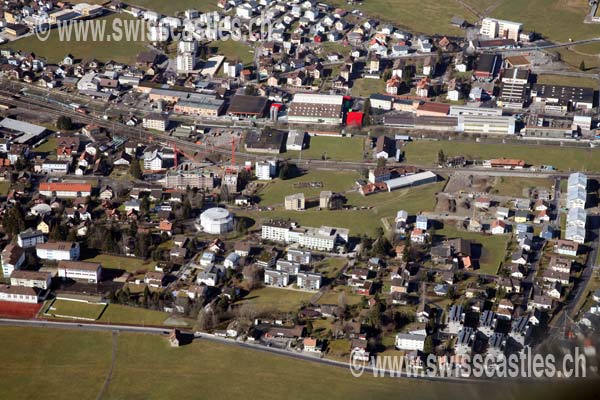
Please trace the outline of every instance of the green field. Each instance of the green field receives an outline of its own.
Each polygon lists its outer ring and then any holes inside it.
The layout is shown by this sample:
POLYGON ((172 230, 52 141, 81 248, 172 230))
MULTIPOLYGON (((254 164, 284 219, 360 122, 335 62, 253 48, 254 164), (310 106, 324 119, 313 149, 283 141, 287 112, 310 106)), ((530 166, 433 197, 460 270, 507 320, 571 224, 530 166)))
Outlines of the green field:
POLYGON ((339 257, 329 257, 318 263, 315 267, 316 270, 324 276, 332 279, 336 277, 342 269, 347 263, 349 261, 345 258, 339 257))
POLYGON ((360 303, 363 296, 354 293, 350 287, 344 286, 339 286, 332 290, 329 290, 318 299, 318 304, 338 304, 339 302, 340 294, 342 291, 345 292, 345 300, 347 305, 354 305, 360 303))
POLYGON ((591 78, 586 78, 567 76, 547 74, 542 75, 537 75, 537 83, 544 84, 549 84, 570 86, 574 86, 589 87, 597 89, 599 84, 598 80, 591 78))
POLYGON ((444 236, 447 238, 461 238, 470 240, 475 244, 481 244, 482 248, 480 260, 479 259, 480 267, 476 272, 487 274, 496 274, 500 263, 503 261, 506 255, 506 246, 509 239, 509 235, 485 235, 474 232, 468 232, 459 230, 454 226, 446 223, 442 229, 436 231, 436 235, 444 236))
MULTIPOLYGON (((578 45, 565 48, 566 47, 555 49, 554 52, 560 54, 560 60, 572 67, 572 69, 579 71, 582 60, 585 65, 585 72, 590 73, 597 72, 600 67, 600 59, 597 55, 600 51, 600 43, 589 43, 591 44, 578 45)), ((595 86, 597 89, 597 80, 595 86)))
POLYGON ((54 136, 49 136, 46 141, 37 147, 36 147, 32 150, 37 153, 47 153, 51 154, 56 155, 57 145, 57 138, 53 135, 54 136))
POLYGON ((492 193, 502 196, 507 196, 522 197, 526 196, 524 190, 539 187, 546 187, 549 191, 553 184, 552 179, 533 178, 511 177, 498 177, 492 190, 492 193))
POLYGON ((167 15, 174 16, 179 13, 183 13, 187 9, 195 9, 201 12, 204 12, 220 10, 217 6, 217 1, 209 0, 172 0, 167 2, 159 0, 132 0, 129 4, 152 10, 167 15))
POLYGON ((107 254, 99 254, 93 257, 81 261, 101 263, 103 268, 116 269, 124 270, 130 272, 134 272, 138 270, 148 269, 152 269, 155 264, 150 261, 145 261, 141 259, 133 257, 118 256, 107 254))
POLYGON ((583 20, 589 9, 588 2, 584 0, 503 0, 498 7, 494 9, 491 16, 512 21, 523 22, 525 30, 537 32, 550 39, 565 42, 570 38, 574 40, 597 37, 599 32, 597 24, 584 24, 583 20))
MULTIPOLYGON (((327 160, 346 161, 363 161, 364 137, 335 137, 313 136, 310 140, 309 148, 303 150, 301 155, 302 159, 315 159, 320 160, 325 157, 327 160)), ((284 155, 296 159, 300 157, 300 151, 288 151, 284 155)))
POLYGON ((589 171, 600 170, 600 149, 579 148, 569 147, 530 145, 502 144, 488 144, 472 142, 444 141, 433 142, 423 141, 409 142, 405 147, 406 162, 410 164, 428 166, 436 165, 438 152, 441 148, 447 156, 457 156, 461 155, 474 160, 481 160, 504 157, 524 160, 528 164, 536 166, 545 165, 551 165, 562 171, 589 171))
POLYGON ((413 215, 420 211, 432 211, 435 205, 435 193, 442 190, 444 183, 441 182, 418 187, 390 192, 380 193, 365 197, 356 192, 351 193, 346 196, 348 200, 347 205, 366 208, 348 211, 350 210, 322 210, 310 209, 303 211, 289 211, 278 209, 271 211, 266 211, 249 213, 244 211, 236 211, 236 215, 248 216, 256 220, 281 219, 289 219, 297 222, 303 226, 319 227, 323 225, 346 228, 350 230, 350 236, 357 237, 364 234, 374 235, 378 227, 382 226, 382 219, 388 219, 395 216, 397 211, 403 209, 413 215))
POLYGON ((351 172, 317 171, 313 171, 296 178, 285 180, 276 179, 268 183, 265 187, 260 190, 259 195, 261 200, 260 203, 265 206, 270 205, 279 204, 283 205, 285 196, 296 193, 304 193, 306 198, 314 197, 318 198, 320 191, 327 190, 337 192, 344 192, 351 189, 354 183, 358 178, 358 174, 351 172), (323 182, 323 188, 295 188, 294 185, 303 182, 323 182))
POLYGON ((237 305, 247 304, 251 304, 259 309, 266 310, 274 310, 282 312, 294 312, 298 311, 302 303, 302 302, 311 300, 309 299, 315 294, 313 293, 294 290, 289 290, 281 288, 274 288, 266 287, 251 291, 246 297, 238 302, 237 305))
MULTIPOLYGON (((85 41, 76 41, 74 32, 72 35, 72 40, 68 42, 60 41, 59 35, 57 29, 53 29, 50 34, 49 38, 45 41, 40 40, 34 35, 29 36, 15 41, 3 44, 0 48, 10 48, 14 50, 19 50, 27 52, 32 52, 39 56, 46 58, 51 63, 57 63, 63 60, 63 59, 69 52, 77 59, 90 60, 94 58, 102 62, 106 62, 110 60, 130 64, 134 63, 138 53, 145 50, 144 42, 124 41, 101 42, 85 41)), ((106 25, 105 34, 117 33, 111 29, 114 19, 118 17, 122 19, 133 20, 132 15, 124 14, 114 14, 94 20, 94 22, 104 20, 106 21, 106 25)), ((123 25, 122 32, 124 36, 125 25, 123 25)))
POLYGON ((75 301, 56 299, 43 311, 51 316, 59 318, 66 318, 90 320, 96 320, 107 306, 106 304, 99 304, 75 301))
POLYGON ((135 307, 133 307, 116 304, 110 304, 102 315, 99 321, 109 323, 120 323, 146 325, 155 325, 157 326, 164 325, 165 320, 171 315, 165 312, 135 307))
POLYGON ((379 79, 361 78, 354 81, 351 91, 353 96, 358 97, 368 97, 372 94, 376 94, 377 93, 381 94, 385 94, 386 88, 386 84, 383 80, 379 79))
POLYGON ((10 182, 6 181, 2 181, 1 183, 0 181, 0 195, 4 196, 7 195, 10 189, 10 182))
MULTIPOLYGON (((595 398, 594 383, 589 381, 524 383, 452 383, 421 380, 378 378, 366 374, 354 379, 348 370, 218 343, 199 341, 177 348, 170 348, 165 337, 137 334, 121 333, 116 336, 115 362, 110 381, 101 399, 164 399, 176 397, 181 400, 205 398, 237 399, 244 398, 279 399, 283 398, 306 399, 358 399, 397 398, 399 393, 408 398, 417 400, 447 398, 503 400, 536 399, 552 400, 573 397, 584 400, 595 398), (312 382, 308 386, 301 382, 312 382)), ((3 344, 3 361, 0 365, 3 400, 23 400, 40 398, 40 393, 52 393, 52 399, 93 399, 98 397, 110 369, 113 350, 111 333, 53 329, 0 327, 0 340, 3 344)))
POLYGON ((232 61, 236 60, 246 65, 252 64, 254 58, 254 54, 251 47, 242 42, 230 40, 225 41, 216 41, 210 42, 207 46, 213 50, 213 54, 217 54, 225 56, 227 60, 232 61))
MULTIPOLYGON (((442 33, 456 35, 464 35, 464 32, 458 28, 451 26, 450 21, 453 16, 457 16, 462 17, 472 23, 476 22, 477 18, 474 14, 459 3, 454 1, 416 0, 404 0, 401 2, 394 0, 374 0, 366 1, 359 5, 353 5, 352 7, 360 10, 367 14, 367 16, 379 18, 383 21, 394 23, 399 27, 415 31, 414 33, 423 33, 427 34, 442 33)), ((344 9, 349 9, 345 0, 331 0, 327 2, 344 9)))

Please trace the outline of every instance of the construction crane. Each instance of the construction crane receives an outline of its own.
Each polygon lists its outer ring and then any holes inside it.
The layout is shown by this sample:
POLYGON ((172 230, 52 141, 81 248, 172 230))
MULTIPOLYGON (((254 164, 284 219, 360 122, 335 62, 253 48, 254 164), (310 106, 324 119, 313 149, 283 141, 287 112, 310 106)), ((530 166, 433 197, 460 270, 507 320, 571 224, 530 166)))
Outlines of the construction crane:
POLYGON ((174 168, 177 169, 178 165, 178 154, 182 155, 186 158, 192 161, 199 163, 201 163, 201 162, 198 158, 199 154, 198 153, 193 156, 189 154, 178 148, 176 144, 173 144, 174 158, 174 168))

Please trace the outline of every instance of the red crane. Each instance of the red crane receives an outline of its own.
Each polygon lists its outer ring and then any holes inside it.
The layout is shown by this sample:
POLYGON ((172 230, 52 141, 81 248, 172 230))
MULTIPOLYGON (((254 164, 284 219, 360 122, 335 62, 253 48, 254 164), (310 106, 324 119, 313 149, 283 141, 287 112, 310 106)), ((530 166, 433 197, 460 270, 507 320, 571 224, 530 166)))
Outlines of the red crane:
POLYGON ((187 159, 191 160, 195 162, 201 163, 198 159, 199 154, 198 153, 193 156, 183 151, 176 146, 176 144, 173 144, 174 158, 174 168, 176 169, 178 166, 178 154, 180 154, 187 158, 187 159))

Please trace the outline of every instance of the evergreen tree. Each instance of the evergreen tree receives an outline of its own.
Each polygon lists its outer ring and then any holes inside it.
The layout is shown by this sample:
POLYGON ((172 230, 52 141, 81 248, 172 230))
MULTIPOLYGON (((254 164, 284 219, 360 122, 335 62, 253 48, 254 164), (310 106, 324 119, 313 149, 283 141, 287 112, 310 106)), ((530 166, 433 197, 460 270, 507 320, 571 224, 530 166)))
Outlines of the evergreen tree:
POLYGON ((57 129, 61 130, 65 130, 67 131, 73 129, 73 125, 72 120, 70 117, 66 116, 59 116, 56 122, 57 129))
POLYGON ((19 205, 14 205, 8 212, 4 218, 2 222, 5 232, 11 237, 17 234, 25 229, 25 222, 24 215, 23 211, 19 205))
POLYGON ((129 172, 132 177, 136 179, 142 179, 142 173, 141 166, 139 160, 135 159, 133 159, 131 163, 129 168, 129 172))

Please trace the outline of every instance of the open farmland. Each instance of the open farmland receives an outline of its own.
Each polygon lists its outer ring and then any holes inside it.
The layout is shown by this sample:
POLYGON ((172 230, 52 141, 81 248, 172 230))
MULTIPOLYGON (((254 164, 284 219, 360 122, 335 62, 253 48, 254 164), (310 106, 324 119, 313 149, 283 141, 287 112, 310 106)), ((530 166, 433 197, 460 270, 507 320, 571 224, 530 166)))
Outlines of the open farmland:
POLYGON ((552 40, 566 42, 570 39, 577 40, 598 36, 598 25, 592 24, 584 24, 583 20, 589 9, 588 2, 584 0, 502 0, 492 13, 492 17, 514 21, 523 22, 525 30, 534 31, 552 40))
POLYGON ((335 161, 362 161, 363 157, 365 141, 364 137, 333 137, 315 136, 310 138, 310 143, 309 147, 301 152, 297 151, 289 151, 285 153, 285 157, 295 158, 299 158, 300 156, 304 159, 325 159, 335 161))
POLYGON ((175 392, 180 400, 207 398, 238 399, 242 396, 267 399, 293 398, 312 399, 315 393, 326 393, 329 399, 393 398, 401 391, 404 395, 416 400, 455 396, 468 400, 480 398, 510 400, 533 398, 548 400, 563 399, 570 396, 585 400, 594 398, 593 384, 585 381, 570 383, 564 381, 540 383, 499 383, 465 384, 405 379, 376 378, 366 374, 356 379, 346 370, 228 345, 199 340, 179 348, 171 348, 164 337, 139 334, 121 333, 111 338, 111 333, 38 328, 0 327, 0 339, 4 345, 3 362, 0 366, 3 400, 19 400, 39 398, 40 393, 56 393, 56 398, 73 399, 91 399, 97 397, 110 370, 112 353, 115 358, 112 376, 101 399, 163 399, 172 397, 175 392), (313 381, 312 388, 309 392, 304 386, 294 385, 299 381, 313 381), (160 373, 152 366, 160 366, 160 373))
POLYGON ((446 141, 431 142, 425 141, 409 142, 405 147, 406 163, 433 167, 436 163, 438 151, 442 149, 447 156, 464 156, 473 160, 482 160, 494 158, 507 158, 522 159, 528 164, 536 166, 545 165, 551 165, 562 171, 587 171, 600 169, 600 149, 518 144, 485 144, 472 142, 446 141))
POLYGON ((237 303, 238 305, 251 304, 260 310, 277 310, 283 312, 297 312, 300 308, 303 302, 310 300, 314 293, 295 290, 291 290, 280 288, 272 288, 266 287, 251 291, 250 293, 237 303))
MULTIPOLYGON (((358 208, 352 210, 352 218, 348 217, 347 211, 341 210, 319 210, 315 208, 302 211, 287 211, 281 206, 272 211, 263 211, 259 213, 249 213, 245 211, 237 211, 235 215, 247 216, 255 220, 282 219, 297 221, 300 225, 317 227, 323 225, 346 228, 350 230, 350 236, 357 237, 364 234, 374 235, 377 228, 382 226, 382 221, 394 217, 397 211, 403 209, 413 215, 421 211, 432 211, 435 206, 435 194, 443 189, 444 182, 438 182, 412 188, 399 190, 391 192, 379 193, 365 197, 356 192, 347 193, 347 206, 353 206, 358 208)), ((280 204, 284 203, 281 197, 280 204)))
MULTIPOLYGON (((130 64, 134 63, 138 53, 145 50, 144 41, 135 41, 115 40, 108 42, 75 40, 74 33, 71 41, 66 42, 61 40, 57 29, 53 29, 46 41, 39 40, 35 35, 31 35, 18 40, 1 45, 0 48, 9 48, 26 52, 32 52, 39 56, 46 58, 51 63, 59 63, 69 52, 77 59, 89 60, 96 59, 102 62, 106 62, 112 60, 119 62, 130 64)), ((127 14, 114 14, 95 19, 93 22, 105 21, 105 35, 117 34, 117 32, 112 30, 113 22, 116 18, 120 18, 124 20, 134 20, 133 17, 127 14)))
POLYGON ((264 206, 284 203, 284 197, 291 194, 303 192, 307 198, 318 196, 321 191, 328 190, 335 192, 344 192, 351 189, 359 175, 352 172, 322 171, 312 171, 296 178, 284 180, 276 179, 270 182, 259 191, 260 200, 260 204, 264 206), (323 187, 295 187, 295 185, 308 182, 321 182, 323 187))

